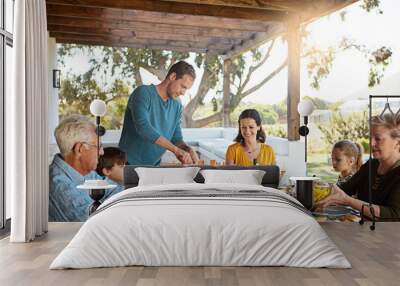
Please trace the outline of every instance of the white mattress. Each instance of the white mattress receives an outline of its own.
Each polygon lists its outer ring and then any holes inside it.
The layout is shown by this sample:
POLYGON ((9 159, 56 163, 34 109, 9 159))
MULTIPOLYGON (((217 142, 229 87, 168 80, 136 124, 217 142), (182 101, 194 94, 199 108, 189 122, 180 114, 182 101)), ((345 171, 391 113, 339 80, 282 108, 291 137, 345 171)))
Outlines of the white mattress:
POLYGON ((277 190, 260 186, 221 184, 185 184, 130 188, 110 198, 100 206, 97 214, 91 216, 68 245, 51 264, 49 269, 105 267, 136 265, 158 266, 280 266, 350 268, 350 263, 313 218, 293 203, 299 204, 296 200, 277 190), (266 192, 272 199, 248 197, 200 197, 182 196, 155 198, 123 199, 132 195, 145 194, 136 192, 179 190, 197 192, 206 192, 211 189, 221 191, 253 190, 266 192))

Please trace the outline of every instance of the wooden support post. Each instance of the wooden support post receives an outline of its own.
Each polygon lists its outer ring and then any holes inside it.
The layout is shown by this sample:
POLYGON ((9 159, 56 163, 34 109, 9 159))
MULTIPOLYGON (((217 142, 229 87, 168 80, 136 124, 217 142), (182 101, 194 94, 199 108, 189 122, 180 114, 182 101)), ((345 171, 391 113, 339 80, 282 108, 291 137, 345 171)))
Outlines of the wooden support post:
POLYGON ((300 123, 300 117, 298 113, 297 108, 300 98, 300 47, 301 43, 300 34, 300 23, 298 18, 291 18, 288 23, 288 34, 287 38, 288 44, 288 88, 287 111, 287 125, 288 141, 300 140, 300 137, 298 132, 300 123))
POLYGON ((225 127, 229 127, 231 126, 230 115, 230 74, 231 60, 229 59, 225 59, 224 62, 223 73, 224 71, 223 78, 223 126, 225 127))

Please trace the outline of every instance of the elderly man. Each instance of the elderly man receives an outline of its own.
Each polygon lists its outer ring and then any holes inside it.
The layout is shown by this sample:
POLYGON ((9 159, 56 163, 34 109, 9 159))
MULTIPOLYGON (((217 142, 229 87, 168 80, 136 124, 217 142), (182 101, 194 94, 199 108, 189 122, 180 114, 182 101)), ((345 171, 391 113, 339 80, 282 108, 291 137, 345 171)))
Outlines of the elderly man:
MULTIPOLYGON (((95 171, 98 162, 97 153, 97 142, 96 127, 90 120, 83 116, 79 115, 72 115, 63 120, 58 126, 55 131, 56 141, 61 153, 55 155, 49 169, 50 184, 49 185, 49 221, 85 221, 88 217, 88 211, 89 207, 93 202, 86 191, 77 189, 77 186, 83 183, 87 179, 103 179, 95 171)), ((116 188, 107 191, 104 199, 122 190, 121 185, 116 188)), ((102 147, 99 154, 103 153, 102 147)))
POLYGON ((130 97, 126 108, 123 127, 119 145, 128 155, 128 163, 132 165, 159 165, 163 154, 167 149, 176 155, 178 160, 185 164, 197 163, 199 159, 195 151, 186 144, 183 140, 181 129, 182 105, 178 98, 184 95, 186 91, 192 87, 196 75, 193 67, 184 61, 180 61, 171 66, 164 80, 159 85, 143 85, 136 88, 130 97))

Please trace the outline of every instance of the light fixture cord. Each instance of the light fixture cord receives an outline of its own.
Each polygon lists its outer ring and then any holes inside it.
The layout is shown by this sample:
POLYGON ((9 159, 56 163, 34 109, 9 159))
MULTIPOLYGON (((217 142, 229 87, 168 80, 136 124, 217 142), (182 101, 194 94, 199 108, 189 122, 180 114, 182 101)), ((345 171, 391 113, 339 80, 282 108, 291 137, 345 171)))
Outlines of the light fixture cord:
POLYGON ((96 122, 97 128, 96 126, 97 130, 96 129, 97 137, 97 157, 99 161, 99 155, 100 157, 99 153, 100 147, 100 134, 99 136, 100 130, 100 116, 96 116, 96 122))

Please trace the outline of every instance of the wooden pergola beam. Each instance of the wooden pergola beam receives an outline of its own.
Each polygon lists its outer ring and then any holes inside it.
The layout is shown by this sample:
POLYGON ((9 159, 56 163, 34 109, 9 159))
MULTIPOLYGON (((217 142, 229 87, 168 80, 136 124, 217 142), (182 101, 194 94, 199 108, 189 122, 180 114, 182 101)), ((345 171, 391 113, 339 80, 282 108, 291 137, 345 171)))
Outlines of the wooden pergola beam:
POLYGON ((201 49, 205 51, 212 50, 222 50, 226 49, 226 45, 220 44, 212 44, 197 42, 180 41, 162 40, 151 40, 131 38, 122 37, 105 35, 81 35, 68 33, 58 32, 50 32, 50 36, 59 39, 69 39, 72 43, 74 40, 83 41, 93 41, 97 43, 107 43, 124 44, 127 46, 134 44, 140 45, 144 47, 159 46, 163 46, 170 48, 176 47, 178 48, 197 49, 201 49))
POLYGON ((182 27, 176 25, 164 24, 152 24, 134 21, 116 21, 100 19, 91 19, 67 17, 55 16, 48 16, 47 21, 48 25, 59 25, 75 27, 88 28, 116 29, 119 30, 144 31, 149 32, 170 33, 191 36, 199 36, 212 37, 246 39, 250 37, 253 33, 247 31, 243 31, 219 28, 207 28, 209 29, 194 27, 190 27, 186 26, 182 27))
POLYGON ((178 41, 162 40, 151 40, 119 37, 103 35, 104 36, 96 35, 81 35, 73 34, 58 32, 51 32, 50 35, 51 37, 67 39, 65 38, 80 40, 90 40, 98 42, 104 41, 105 42, 109 42, 131 44, 138 44, 146 46, 156 45, 160 46, 164 45, 167 47, 174 47, 189 48, 211 50, 221 50, 226 49, 226 45, 220 44, 213 44, 193 42, 184 41, 176 42, 178 41))
POLYGON ((83 18, 109 20, 128 21, 132 21, 155 24, 165 24, 181 26, 185 26, 203 28, 214 28, 244 31, 251 32, 263 32, 269 27, 270 23, 263 21, 249 20, 243 19, 219 18, 208 16, 198 16, 146 11, 110 8, 71 6, 62 5, 47 3, 47 16, 83 18))
POLYGON ((48 31, 54 33, 65 33, 81 35, 96 35, 100 36, 109 35, 118 36, 126 38, 139 39, 145 39, 150 40, 154 39, 165 40, 171 40, 179 42, 181 41, 188 42, 198 42, 212 44, 234 45, 239 43, 242 41, 239 39, 222 38, 212 37, 207 37, 194 35, 193 37, 188 37, 186 38, 179 34, 171 33, 160 33, 156 31, 152 32, 143 31, 137 30, 138 31, 120 29, 100 28, 75 27, 59 25, 48 25, 48 31))
POLYGON ((99 41, 88 39, 79 39, 64 37, 60 37, 56 39, 56 43, 65 44, 75 44, 79 45, 100 46, 128 48, 148 49, 161 50, 184 52, 207 53, 212 55, 215 54, 220 54, 222 50, 214 49, 216 50, 204 48, 196 48, 190 47, 192 48, 173 46, 159 45, 153 44, 147 45, 135 43, 125 43, 121 42, 117 43, 109 41, 99 41))
POLYGON ((287 12, 277 11, 266 11, 262 9, 246 8, 237 9, 237 7, 201 4, 170 2, 151 0, 121 0, 117 1, 105 0, 47 0, 46 2, 50 4, 61 4, 88 7, 115 8, 159 12, 167 13, 193 15, 204 16, 220 17, 238 19, 244 19, 266 21, 284 21, 287 15, 287 12))
POLYGON ((305 7, 303 5, 312 2, 318 2, 318 0, 301 0, 303 1, 295 0, 243 0, 239 1, 217 0, 163 0, 161 1, 186 3, 199 4, 203 4, 214 5, 235 7, 242 8, 249 8, 270 10, 277 11, 298 11, 305 7))
POLYGON ((271 11, 283 11, 291 13, 302 13, 307 10, 310 11, 325 11, 330 9, 326 7, 332 7, 335 11, 359 0, 242 0, 238 1, 232 0, 161 0, 167 2, 183 3, 198 4, 203 4, 221 6, 227 6, 231 7, 244 8, 261 9, 271 11))
POLYGON ((346 7, 360 0, 321 0, 320 3, 313 1, 303 8, 302 10, 298 11, 297 15, 300 19, 301 26, 309 23, 326 15, 328 15, 336 11, 346 7))

